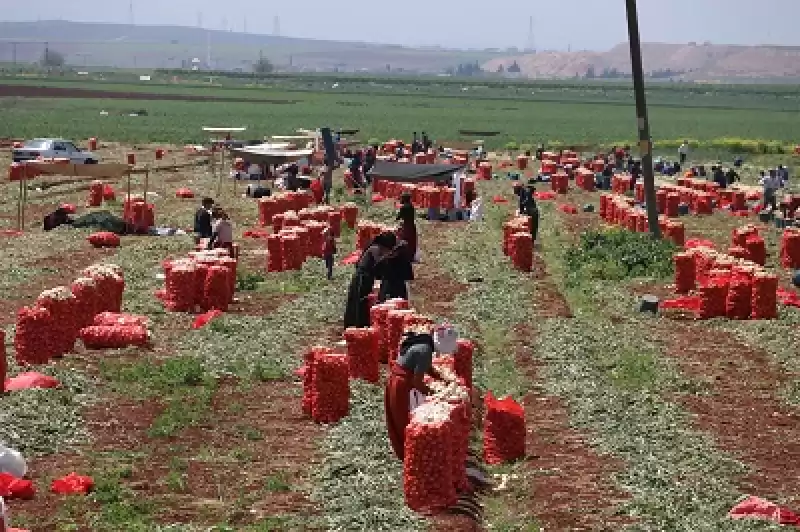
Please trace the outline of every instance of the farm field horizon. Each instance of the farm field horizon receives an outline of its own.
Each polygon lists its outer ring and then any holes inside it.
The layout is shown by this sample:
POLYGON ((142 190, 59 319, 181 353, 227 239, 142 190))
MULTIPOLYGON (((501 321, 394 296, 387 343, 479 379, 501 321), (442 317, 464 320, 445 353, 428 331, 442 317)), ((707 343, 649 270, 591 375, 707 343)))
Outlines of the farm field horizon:
MULTIPOLYGON (((342 94, 313 87, 211 87, 14 79, 0 78, 0 138, 67 137, 82 146, 96 136, 101 162, 121 162, 130 153, 151 173, 131 177, 132 194, 148 193, 156 226, 191 230, 201 197, 213 197, 230 215, 240 253, 236 266, 235 300, 206 326, 195 326, 199 312, 168 310, 167 261, 184 258, 196 247, 191 234, 164 236, 122 235, 119 247, 95 248, 86 239, 98 229, 66 227, 43 232, 41 219, 63 203, 75 206, 76 216, 105 211, 122 217, 126 179, 105 179, 116 195, 91 208, 90 181, 39 177, 28 184, 24 231, 16 232, 19 182, 0 183, 0 313, 9 378, 32 370, 57 379, 61 386, 0 392, 0 443, 24 454, 35 496, 7 499, 9 525, 37 532, 374 531, 378 532, 701 531, 735 532, 780 530, 775 522, 729 518, 728 511, 751 494, 800 512, 798 437, 800 308, 777 301, 772 316, 753 280, 745 301, 748 316, 727 317, 726 294, 721 315, 709 319, 685 310, 662 309, 655 315, 638 311, 642 295, 677 301, 676 255, 710 253, 723 268, 742 228, 751 226, 753 261, 735 264, 775 280, 771 295, 797 293, 781 252, 784 230, 759 219, 757 191, 750 189, 746 208, 734 217, 720 202, 702 215, 695 190, 689 215, 670 215, 666 238, 657 241, 608 214, 608 192, 584 190, 573 180, 558 194, 546 183, 537 184, 541 222, 533 254, 518 252, 525 240, 507 229, 519 210, 511 173, 524 182, 538 174, 540 163, 523 156, 523 145, 562 143, 593 146, 635 143, 635 109, 620 89, 604 104, 592 88, 567 87, 547 101, 499 88, 497 98, 454 95, 429 83, 397 89, 344 86, 342 94), (422 203, 417 208, 420 254, 410 286, 410 305, 418 314, 453 324, 462 339, 472 342, 469 453, 491 483, 459 494, 458 508, 430 515, 409 509, 407 487, 423 473, 406 471, 388 443, 383 390, 390 369, 381 365, 377 383, 351 377, 332 399, 349 406, 343 418, 327 423, 315 422, 304 409, 309 380, 299 373, 314 345, 342 349, 344 310, 354 266, 344 259, 359 250, 366 225, 396 223, 395 198, 354 194, 346 188, 343 168, 335 171, 332 210, 358 207, 355 227, 343 223, 331 281, 320 258, 309 256, 298 269, 271 271, 273 223, 261 224, 258 200, 244 197, 245 183, 221 177, 199 157, 187 157, 182 145, 208 143, 203 126, 247 127, 244 138, 292 134, 298 128, 360 129, 357 139, 385 141, 425 131, 438 141, 469 141, 458 130, 498 131, 486 138, 493 179, 475 181, 485 211, 482 221, 428 221, 422 203), (96 263, 118 265, 125 280, 120 311, 149 319, 150 342, 145 346, 90 349, 80 340, 65 355, 31 365, 21 364, 20 309, 34 306, 43 291, 72 284, 96 263), (500 437, 524 444, 524 454, 501 464, 485 464, 487 393, 513 399, 523 408, 524 431, 501 430, 500 437), (51 482, 74 472, 94 480, 90 493, 67 496, 51 492, 51 482), (25 89, 54 90, 26 98, 25 89), (168 150, 163 162, 155 159, 157 148, 168 150), (682 226, 683 242, 671 230, 682 226), (191 162, 197 166, 158 168, 191 162)), ((708 166, 743 155, 742 185, 756 185, 759 171, 782 164, 791 170, 789 190, 797 191, 797 159, 791 153, 800 136, 794 104, 744 90, 711 103, 708 96, 658 88, 650 116, 657 154, 674 161, 681 139, 697 141, 689 162, 708 166)), ((634 194, 617 188, 615 209, 634 202, 634 194)), ((9 175, 10 150, 0 147, 0 174, 9 175)), ((706 301, 699 277, 690 294, 706 301)), ((659 176, 666 186, 678 186, 677 179, 659 176)))

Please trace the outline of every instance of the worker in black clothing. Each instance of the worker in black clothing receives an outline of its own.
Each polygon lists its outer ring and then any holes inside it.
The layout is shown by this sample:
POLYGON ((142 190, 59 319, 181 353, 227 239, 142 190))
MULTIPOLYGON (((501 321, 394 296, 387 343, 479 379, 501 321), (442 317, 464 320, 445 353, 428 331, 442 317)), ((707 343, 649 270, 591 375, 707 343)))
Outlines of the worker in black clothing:
POLYGON ((530 180, 526 191, 524 191, 524 202, 522 206, 524 214, 530 217, 530 230, 533 241, 535 244, 538 234, 540 215, 537 203, 535 197, 535 180, 530 180))
POLYGON ((201 207, 195 212, 194 227, 195 239, 196 243, 199 243, 201 239, 210 239, 213 233, 212 226, 212 217, 211 212, 214 205, 214 199, 207 197, 202 200, 201 207))

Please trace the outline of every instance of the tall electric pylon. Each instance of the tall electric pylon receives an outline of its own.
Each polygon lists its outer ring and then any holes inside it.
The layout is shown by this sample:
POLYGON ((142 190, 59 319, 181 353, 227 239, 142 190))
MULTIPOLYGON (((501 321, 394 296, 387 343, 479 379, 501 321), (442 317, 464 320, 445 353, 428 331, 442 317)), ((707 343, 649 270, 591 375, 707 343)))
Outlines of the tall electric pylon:
POLYGON ((130 0, 129 5, 129 19, 128 21, 130 25, 134 25, 134 5, 133 0, 130 0))
POLYGON ((535 51, 534 23, 534 17, 530 15, 529 22, 529 29, 527 41, 526 46, 526 51, 535 51))
POLYGON ((276 36, 280 36, 280 19, 279 15, 274 17, 273 26, 273 35, 276 36))

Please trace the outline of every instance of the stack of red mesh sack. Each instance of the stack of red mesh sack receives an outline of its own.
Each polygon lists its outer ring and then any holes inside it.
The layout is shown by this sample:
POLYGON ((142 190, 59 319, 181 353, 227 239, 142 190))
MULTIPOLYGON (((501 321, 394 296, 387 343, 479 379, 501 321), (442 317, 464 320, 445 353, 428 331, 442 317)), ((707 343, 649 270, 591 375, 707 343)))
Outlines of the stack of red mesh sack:
POLYGON ((264 226, 273 224, 275 216, 284 214, 289 211, 299 211, 310 207, 314 202, 313 194, 309 191, 299 191, 295 192, 287 192, 278 194, 268 197, 259 199, 258 205, 259 213, 259 225, 264 226))
POLYGON ((378 347, 379 343, 379 335, 378 330, 375 326, 364 328, 347 328, 344 333, 344 339, 347 345, 347 354, 350 377, 364 380, 368 382, 378 383, 380 375, 380 367, 378 347))
POLYGON ((487 392, 484 402, 485 411, 484 418, 484 446, 483 453, 484 461, 488 464, 498 464, 512 461, 525 457, 525 415, 523 407, 512 398, 496 399, 491 392, 487 392))
POLYGON ((144 347, 149 345, 151 337, 149 319, 144 316, 119 313, 104 312, 95 316, 93 324, 80 329, 80 337, 86 349, 101 349, 122 348, 130 346, 144 347))
POLYGON ((348 357, 346 355, 322 352, 313 354, 312 370, 310 384, 311 418, 318 423, 335 423, 347 416, 349 409, 349 398, 350 394, 348 357))
POLYGON ((752 284, 752 298, 751 307, 752 311, 751 318, 757 320, 777 318, 777 302, 778 280, 777 276, 761 270, 757 270, 753 273, 752 284))
POLYGON ((375 237, 384 232, 393 232, 393 228, 387 225, 377 223, 367 220, 358 221, 357 228, 357 237, 356 248, 359 250, 364 250, 371 244, 375 237))
POLYGON ((513 266, 517 269, 524 272, 528 272, 532 271, 533 263, 533 240, 530 232, 516 232, 511 237, 510 249, 513 266))
POLYGON ((229 303, 233 300, 236 284, 236 274, 237 260, 230 258, 226 249, 190 252, 189 257, 166 261, 162 264, 165 274, 165 289, 156 293, 164 302, 167 309, 174 312, 195 312, 198 308, 204 312, 214 310, 227 311, 229 303))
POLYGON ((522 233, 526 232, 530 233, 530 221, 528 216, 518 216, 503 224, 503 251, 505 255, 510 256, 512 255, 512 236, 517 233, 522 233))
POLYGON ((123 219, 128 224, 138 233, 146 233, 149 228, 155 226, 154 215, 154 205, 146 202, 143 197, 134 195, 125 200, 123 208, 123 219))
POLYGON ((397 308, 395 304, 386 302, 382 304, 378 304, 371 307, 370 312, 370 321, 371 327, 375 329, 377 338, 377 357, 380 362, 386 363, 388 360, 388 340, 387 336, 388 326, 388 313, 397 308))
POLYGON ((399 348, 405 328, 405 321, 407 316, 413 316, 415 312, 409 309, 395 309, 388 312, 386 321, 387 325, 387 329, 385 333, 387 352, 387 357, 390 362, 395 360, 399 353, 399 348))
POLYGON ((789 228, 784 231, 781 242, 780 249, 781 264, 784 268, 795 269, 800 269, 800 229, 796 228, 789 228))
POLYGON ((677 293, 684 294, 691 292, 695 287, 695 265, 693 255, 689 253, 675 253, 673 257, 675 268, 675 290, 677 293))
POLYGON ((459 432, 451 418, 454 406, 446 402, 430 400, 417 407, 412 413, 410 421, 405 430, 403 473, 403 481, 405 500, 408 507, 417 512, 435 513, 443 511, 457 502, 457 482, 453 473, 457 468, 455 448, 459 432))

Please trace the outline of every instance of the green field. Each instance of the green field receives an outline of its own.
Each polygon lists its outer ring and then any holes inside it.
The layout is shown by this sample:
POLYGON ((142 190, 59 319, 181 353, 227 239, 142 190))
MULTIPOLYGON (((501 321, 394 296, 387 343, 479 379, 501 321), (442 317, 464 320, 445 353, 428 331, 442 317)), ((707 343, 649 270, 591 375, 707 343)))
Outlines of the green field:
MULTIPOLYGON (((80 139, 92 136, 124 142, 196 142, 205 140, 200 128, 205 125, 247 125, 249 137, 290 133, 299 127, 309 128, 323 126, 359 129, 361 140, 409 137, 412 131, 425 131, 439 140, 459 140, 459 129, 498 131, 502 134, 486 139, 490 148, 502 147, 511 141, 521 144, 556 141, 583 144, 631 142, 636 134, 632 89, 624 84, 548 83, 469 83, 451 79, 343 78, 334 89, 335 78, 319 76, 280 76, 264 80, 215 78, 213 85, 194 80, 168 84, 166 74, 151 84, 133 83, 118 75, 115 80, 1 79, 0 84, 25 84, 73 89, 196 95, 218 98, 264 100, 289 100, 297 103, 202 102, 129 100, 0 98, 0 137, 62 136, 80 139), (122 114, 133 109, 146 109, 149 116, 132 118, 122 114), (100 110, 106 110, 110 116, 100 116, 100 110)), ((683 138, 692 138, 713 148, 729 151, 780 151, 800 140, 800 97, 783 87, 710 87, 669 84, 653 86, 649 92, 651 130, 658 147, 671 148, 683 138), (741 146, 730 138, 756 141, 754 146, 741 146)))

